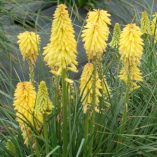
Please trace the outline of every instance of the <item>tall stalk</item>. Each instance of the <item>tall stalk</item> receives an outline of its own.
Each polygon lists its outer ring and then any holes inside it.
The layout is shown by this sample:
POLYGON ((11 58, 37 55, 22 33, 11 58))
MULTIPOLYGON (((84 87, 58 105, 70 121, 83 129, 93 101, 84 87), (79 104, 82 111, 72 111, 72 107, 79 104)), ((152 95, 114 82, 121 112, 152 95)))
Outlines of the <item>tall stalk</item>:
POLYGON ((92 157, 93 155, 93 148, 94 136, 94 132, 95 118, 95 114, 96 100, 96 61, 92 64, 94 64, 93 75, 92 73, 93 77, 92 75, 93 79, 93 82, 94 80, 92 88, 93 92, 92 108, 91 114, 90 129, 90 135, 91 139, 89 145, 89 157, 92 157))
MULTIPOLYGON (((124 103, 123 114, 122 114, 122 121, 121 121, 121 126, 120 126, 120 134, 123 133, 126 127, 126 121, 127 121, 128 103, 129 103, 129 90, 127 86, 127 90, 126 90, 125 104, 124 103)), ((128 86, 128 85, 127 85, 128 86)))
MULTIPOLYGON (((90 77, 91 80, 88 80, 88 81, 92 81, 92 85, 91 89, 88 89, 92 91, 92 95, 89 95, 90 97, 92 96, 92 101, 90 107, 89 106, 85 114, 84 132, 85 139, 85 143, 84 148, 83 157, 92 157, 93 155, 93 146, 94 136, 93 138, 94 132, 95 116, 96 97, 96 64, 93 64, 93 69, 92 73, 90 77)), ((87 82, 88 85, 89 82, 87 82)), ((87 88, 86 85, 85 88, 87 88)), ((89 90, 88 92, 90 92, 89 90)))
POLYGON ((34 86, 34 66, 30 61, 29 63, 29 75, 30 83, 31 81, 34 86))
POLYGON ((84 131, 85 129, 84 134, 85 134, 84 137, 85 135, 85 140, 84 153, 84 157, 87 157, 88 151, 88 142, 89 138, 88 140, 89 134, 89 111, 87 111, 87 113, 85 115, 85 120, 84 127, 85 127, 84 131))
POLYGON ((66 70, 64 69, 62 73, 62 97, 63 113, 63 157, 66 157, 67 155, 68 139, 68 110, 67 95, 67 84, 65 80, 66 76, 66 70))
POLYGON ((50 153, 49 152, 49 143, 48 140, 49 142, 48 135, 48 131, 49 133, 48 129, 48 125, 45 117, 44 118, 44 127, 43 125, 44 132, 45 144, 46 150, 46 154, 50 153))
MULTIPOLYGON (((121 134, 125 132, 127 119, 128 106, 129 100, 129 96, 130 92, 131 82, 130 73, 129 73, 127 82, 126 86, 126 90, 125 94, 126 92, 125 98, 125 102, 124 106, 123 111, 121 122, 119 134, 121 134)), ((123 139, 121 135, 118 141, 121 143, 122 143, 123 139)), ((122 146, 119 144, 118 147, 119 148, 122 146)))
MULTIPOLYGON (((122 118, 121 129, 120 133, 121 133, 125 130, 126 126, 127 116, 128 109, 129 97, 131 84, 130 71, 128 77, 128 78, 126 86, 126 93, 125 98, 125 102, 122 118)), ((129 68, 130 70, 130 66, 129 64, 129 68)))
POLYGON ((35 151, 36 157, 40 157, 40 153, 39 146, 37 139, 35 139, 35 151))
POLYGON ((61 94, 59 80, 60 82, 59 77, 55 77, 54 80, 55 91, 54 95, 55 93, 55 98, 54 102, 56 109, 57 114, 56 118, 55 122, 56 120, 56 127, 57 133, 56 131, 57 135, 57 141, 58 145, 61 145, 61 103, 60 98, 61 94))

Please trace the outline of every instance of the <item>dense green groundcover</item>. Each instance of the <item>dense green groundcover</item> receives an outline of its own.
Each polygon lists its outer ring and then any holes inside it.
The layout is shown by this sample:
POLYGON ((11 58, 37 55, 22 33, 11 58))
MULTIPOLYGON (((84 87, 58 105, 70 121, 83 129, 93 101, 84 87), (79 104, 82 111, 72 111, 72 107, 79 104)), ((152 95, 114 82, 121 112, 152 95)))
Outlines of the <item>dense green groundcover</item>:
MULTIPOLYGON (((121 64, 118 49, 113 49, 108 46, 103 62, 103 71, 106 75, 107 81, 111 88, 111 94, 107 101, 100 100, 100 106, 104 107, 100 114, 96 113, 95 117, 94 134, 90 136, 86 142, 84 135, 84 123, 85 115, 82 111, 81 97, 78 90, 79 84, 79 79, 74 80, 74 90, 69 97, 68 120, 68 134, 69 134, 66 157, 82 157, 85 146, 91 145, 91 137, 93 140, 92 157, 157 157, 157 69, 157 46, 154 42, 154 36, 147 35, 143 35, 144 45, 144 50, 141 65, 141 70, 143 74, 144 81, 139 84, 140 88, 130 93, 127 114, 126 125, 123 129, 121 122, 127 95, 126 90, 126 86, 119 80, 118 76, 121 64)), ((24 3, 19 0, 8 1, 0 0, 0 74, 0 102, 3 101, 0 105, 0 156, 5 157, 24 157, 29 156, 33 157, 37 156, 50 157, 62 157, 62 137, 63 135, 62 128, 57 128, 56 121, 60 122, 62 127, 62 117, 58 111, 54 110, 53 114, 49 117, 48 124, 48 144, 44 136, 34 131, 33 136, 37 141, 36 149, 31 145, 26 146, 23 141, 20 129, 15 119, 15 113, 12 106, 15 87, 16 83, 20 81, 24 81, 28 80, 28 72, 27 64, 22 60, 16 44, 17 38, 17 34, 25 30, 37 31, 42 37, 42 47, 47 43, 50 31, 51 17, 53 9, 48 7, 54 5, 54 10, 57 5, 50 0, 40 1, 29 1, 24 3), (49 153, 45 154, 48 148, 49 153)), ((153 0, 151 2, 147 0, 141 1, 137 1, 138 9, 132 5, 132 1, 115 0, 116 2, 104 0, 99 2, 88 0, 84 10, 80 10, 81 15, 85 17, 85 13, 87 8, 99 6, 110 9, 113 20, 120 23, 122 29, 127 22, 126 16, 128 16, 129 20, 135 22, 140 26, 141 8, 147 10, 151 19, 156 5, 153 0), (120 5, 128 14, 121 15, 120 5), (132 8, 129 13, 128 6, 132 8), (117 8, 113 10, 110 6, 117 8)), ((55 105, 60 98, 60 93, 56 93, 56 85, 44 62, 41 50, 36 68, 36 87, 40 80, 46 80, 50 96, 55 105)), ((82 65, 86 60, 82 48, 80 50, 80 29, 82 29, 82 19, 78 12, 78 8, 73 6, 72 0, 68 0, 71 2, 73 17, 73 22, 78 31, 77 36, 79 47, 78 47, 81 54, 78 59, 80 64, 79 68, 82 69, 82 65)), ((85 5, 85 1, 77 0, 78 7, 85 5)), ((71 73, 71 78, 79 78, 72 75, 71 73)), ((60 79, 57 84, 61 84, 60 79)), ((88 157, 88 153, 84 156, 88 157)))

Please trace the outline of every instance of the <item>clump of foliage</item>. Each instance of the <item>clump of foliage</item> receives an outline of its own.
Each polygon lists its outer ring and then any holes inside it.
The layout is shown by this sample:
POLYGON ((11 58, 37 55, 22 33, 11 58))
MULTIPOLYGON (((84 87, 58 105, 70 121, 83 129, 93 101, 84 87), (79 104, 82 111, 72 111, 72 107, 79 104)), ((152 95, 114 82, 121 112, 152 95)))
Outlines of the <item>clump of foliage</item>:
POLYGON ((157 93, 156 82, 156 70, 157 66, 156 61, 156 40, 157 36, 156 29, 156 13, 151 21, 143 12, 140 26, 135 23, 128 24, 123 28, 119 24, 115 24, 113 35, 110 44, 108 44, 108 40, 110 32, 109 27, 111 23, 111 15, 105 10, 96 9, 89 12, 84 26, 81 35, 88 61, 84 67, 81 76, 80 81, 72 79, 68 72, 78 73, 77 64, 77 42, 75 38, 75 32, 67 8, 65 4, 58 5, 54 14, 50 38, 48 44, 42 49, 40 46, 40 37, 37 32, 23 32, 18 35, 18 40, 19 48, 24 60, 28 63, 29 71, 29 80, 21 80, 17 85, 14 94, 13 106, 0 105, 0 140, 1 144, 0 149, 0 153, 5 157, 43 156, 50 157, 69 157, 124 156, 130 157, 135 156, 156 157, 157 140, 156 136, 157 124, 157 119, 156 115, 157 111, 156 100, 157 93), (40 51, 42 51, 44 60, 51 72, 50 84, 47 85, 46 81, 36 82, 34 75, 34 70, 36 66, 36 61, 40 51))

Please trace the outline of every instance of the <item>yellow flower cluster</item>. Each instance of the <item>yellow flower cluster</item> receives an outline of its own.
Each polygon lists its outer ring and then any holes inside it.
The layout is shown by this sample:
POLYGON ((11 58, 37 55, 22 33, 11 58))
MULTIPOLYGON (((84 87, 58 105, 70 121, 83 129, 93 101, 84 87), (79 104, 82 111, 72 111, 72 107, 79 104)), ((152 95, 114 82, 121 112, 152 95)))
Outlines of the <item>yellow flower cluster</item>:
MULTIPOLYGON (((83 108, 84 113, 86 113, 88 109, 90 109, 93 99, 93 93, 94 91, 93 86, 94 82, 93 73, 94 67, 92 63, 87 63, 84 67, 81 77, 80 82, 80 93, 82 94, 82 98, 83 108)), ((97 111, 98 113, 99 109, 98 110, 99 97, 101 97, 102 96, 100 90, 102 89, 101 82, 101 81, 98 76, 98 72, 96 75, 95 85, 96 83, 95 87, 96 97, 96 104, 95 111, 97 111)))
MULTIPOLYGON (((109 25, 111 24, 110 15, 107 11, 96 9, 88 13, 87 22, 82 33, 82 37, 87 55, 88 59, 88 63, 84 67, 80 80, 80 89, 81 99, 83 106, 83 112, 94 110, 95 112, 99 112, 99 108, 100 98, 103 96, 108 96, 110 89, 107 83, 106 78, 103 73, 102 63, 100 62, 107 47, 107 42, 109 34, 109 25), (99 65, 102 69, 99 71, 99 65)), ((66 70, 69 70, 73 72, 77 72, 77 63, 76 59, 77 55, 77 45, 74 34, 74 29, 66 7, 64 4, 59 4, 54 14, 50 39, 50 41, 44 49, 44 60, 51 69, 51 72, 56 75, 65 75, 64 79, 72 85, 73 80, 66 78, 66 70)), ((44 122, 46 121, 48 117, 52 112, 54 106, 49 97, 48 90, 44 81, 41 81, 39 85, 37 95, 33 85, 29 82, 21 82, 17 84, 14 97, 14 108, 16 112, 16 118, 21 129, 25 144, 28 144, 32 134, 31 125, 36 129, 36 131, 40 132, 44 122)), ((141 24, 142 32, 136 24, 128 24, 121 32, 119 23, 115 24, 112 41, 110 42, 110 46, 114 48, 119 48, 119 52, 121 56, 122 68, 120 72, 119 78, 129 85, 131 90, 138 88, 137 82, 143 80, 142 74, 140 70, 140 62, 143 52, 143 46, 142 33, 150 33, 150 22, 147 14, 145 11, 142 15, 141 24)), ((25 32, 19 34, 18 37, 19 48, 24 59, 30 62, 33 67, 34 67, 38 54, 40 39, 39 35, 33 32, 25 32)), ((151 27, 155 32, 156 22, 156 16, 155 14, 151 27)), ((68 86, 65 85, 65 91, 69 91, 68 86)), ((63 90, 63 96, 68 96, 64 92, 63 90)), ((62 99, 66 106, 66 102, 62 97, 62 99)), ((33 71, 35 69, 31 68, 30 73, 33 71)), ((34 76, 33 74, 32 74, 32 81, 34 76)))
POLYGON ((68 13, 67 8, 64 4, 60 4, 57 8, 54 14, 54 19, 53 21, 50 42, 44 49, 44 59, 48 65, 51 69, 53 74, 59 75, 61 74, 63 69, 69 69, 70 71, 77 72, 77 67, 76 69, 77 63, 76 59, 77 53, 76 47, 77 48, 75 37, 74 35, 74 31, 71 20, 68 13))
POLYGON ((99 60, 102 56, 104 51, 106 50, 108 37, 109 33, 109 29, 108 25, 110 25, 111 24, 110 19, 110 14, 106 12, 108 11, 101 10, 97 9, 99 10, 90 11, 88 14, 87 23, 84 27, 84 29, 82 33, 82 37, 83 39, 84 45, 88 58, 88 60, 92 60, 96 58, 99 58, 99 60))
POLYGON ((138 88, 136 81, 142 81, 142 75, 139 69, 140 64, 140 60, 142 56, 143 52, 143 41, 141 37, 142 34, 139 27, 134 24, 128 24, 123 30, 120 37, 120 43, 119 52, 121 56, 121 60, 123 65, 122 69, 120 73, 120 79, 127 83, 130 82, 132 89, 138 88))
POLYGON ((32 63, 33 64, 35 64, 38 54, 39 49, 40 39, 39 35, 33 32, 29 32, 27 31, 23 33, 21 33, 19 34, 17 38, 18 38, 18 42, 20 50, 24 60, 26 60, 32 63))
POLYGON ((81 77, 80 82, 80 91, 82 95, 83 110, 85 114, 89 108, 90 110, 91 108, 92 103, 94 103, 93 98, 93 94, 95 91, 95 108, 94 110, 98 112, 99 111, 98 107, 99 103, 99 99, 102 95, 101 93, 102 89, 105 95, 107 95, 107 91, 109 88, 106 81, 106 79, 104 79, 105 83, 99 78, 99 74, 98 73, 96 64, 97 60, 101 60, 103 56, 103 52, 106 50, 108 37, 109 33, 109 29, 108 25, 110 25, 111 24, 110 15, 104 10, 95 9, 95 10, 89 12, 88 15, 87 19, 87 23, 84 27, 84 29, 82 33, 82 37, 84 44, 84 48, 85 48, 88 59, 92 63, 87 63, 84 67, 81 77), (95 77, 93 73, 94 69, 96 71, 96 75, 95 77), (95 84, 95 87, 93 87, 93 84, 95 84), (105 84, 108 86, 105 87, 105 84))
POLYGON ((93 100, 93 95, 94 89, 96 93, 96 102, 95 111, 98 112, 99 112, 99 98, 103 96, 102 95, 101 92, 102 92, 104 96, 108 96, 109 92, 110 94, 110 89, 107 83, 105 76, 104 75, 102 80, 101 80, 98 74, 98 72, 96 72, 96 81, 95 79, 94 81, 93 73, 94 69, 94 65, 91 63, 87 63, 84 67, 80 80, 80 93, 82 97, 83 109, 84 113, 85 113, 92 108, 91 107, 93 100), (94 83, 95 80, 95 88, 95 89, 93 87, 94 83))
POLYGON ((150 34, 151 32, 151 23, 149 19, 148 14, 145 10, 143 13, 142 11, 141 22, 141 30, 143 34, 150 34))
POLYGON ((14 108, 16 112, 16 119, 20 126, 23 135, 24 141, 25 139, 25 144, 28 144, 29 139, 31 135, 31 130, 29 126, 29 125, 33 125, 33 111, 35 106, 36 94, 35 90, 33 86, 30 82, 20 82, 19 84, 18 82, 15 92, 14 97, 14 108))
POLYGON ((42 81, 39 86, 38 92, 36 97, 36 92, 33 86, 30 82, 22 82, 18 83, 15 92, 14 97, 14 108, 16 112, 16 119, 21 129, 25 143, 26 144, 28 144, 28 142, 30 139, 32 134, 31 130, 31 126, 35 127, 39 132, 45 120, 52 112, 53 105, 50 99, 49 98, 47 89, 46 85, 44 81, 42 81))
POLYGON ((41 127, 44 122, 48 116, 52 113, 53 105, 52 101, 50 100, 46 84, 44 81, 41 81, 39 85, 38 90, 36 101, 35 110, 35 117, 37 117, 36 124, 37 131, 38 129, 39 131, 41 127))

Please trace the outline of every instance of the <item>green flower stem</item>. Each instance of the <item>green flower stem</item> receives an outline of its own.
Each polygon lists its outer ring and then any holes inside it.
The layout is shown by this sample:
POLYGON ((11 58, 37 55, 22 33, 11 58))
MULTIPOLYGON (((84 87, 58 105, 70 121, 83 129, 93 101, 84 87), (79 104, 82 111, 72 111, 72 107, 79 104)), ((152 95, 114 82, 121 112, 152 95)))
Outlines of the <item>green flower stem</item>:
POLYGON ((40 151, 39 146, 37 139, 35 141, 35 147, 36 145, 35 149, 36 157, 40 157, 40 153, 39 149, 40 151))
POLYGON ((30 61, 29 63, 29 75, 30 83, 31 81, 34 86, 34 66, 30 61))
MULTIPOLYGON (((104 82, 105 86, 106 89, 105 89, 107 92, 107 98, 108 98, 110 103, 111 103, 111 99, 109 89, 108 91, 107 86, 104 79, 103 68, 102 62, 97 62, 98 71, 100 79, 101 81, 102 79, 102 85, 104 82)), ((104 99, 104 97, 101 98, 104 99)))
POLYGON ((49 142, 48 135, 48 125, 46 120, 44 116, 44 127, 43 125, 44 133, 45 142, 46 152, 46 156, 49 152, 49 145, 48 140, 49 142))
POLYGON ((94 136, 94 132, 95 118, 95 114, 96 100, 96 62, 92 63, 94 64, 93 75, 94 76, 92 76, 94 81, 93 84, 92 89, 93 87, 93 93, 92 108, 91 114, 90 129, 90 135, 91 139, 90 137, 89 150, 89 157, 92 157, 93 155, 93 148, 94 136))
POLYGON ((60 94, 60 87, 59 80, 60 82, 59 77, 55 77, 54 79, 55 89, 55 103, 57 115, 56 120, 56 128, 57 132, 56 130, 57 135, 57 139, 58 145, 61 145, 61 109, 60 94))
POLYGON ((85 115, 85 123, 84 126, 85 128, 84 135, 85 133, 84 137, 85 135, 85 139, 84 152, 84 157, 87 157, 88 151, 88 144, 89 130, 89 113, 87 110, 87 113, 85 115))
POLYGON ((67 157, 67 153, 68 141, 68 110, 67 95, 67 85, 65 80, 66 76, 66 70, 64 69, 62 73, 62 97, 63 113, 63 157, 67 157))
MULTIPOLYGON (((125 94, 126 92, 125 99, 125 104, 123 110, 122 118, 120 128, 119 134, 121 134, 125 132, 127 119, 128 106, 129 100, 129 96, 130 92, 131 82, 130 75, 128 75, 128 80, 126 86, 126 90, 125 94)), ((123 138, 121 135, 118 141, 120 142, 118 143, 121 143, 123 142, 123 138)), ((118 148, 122 147, 121 146, 121 144, 118 144, 118 148)))
MULTIPOLYGON (((126 98, 124 107, 123 111, 121 124, 120 129, 120 134, 124 133, 125 129, 126 129, 127 115, 128 110, 129 96, 129 83, 127 86, 126 94, 126 98)), ((119 140, 120 143, 123 142, 123 138, 121 136, 119 140)))
POLYGON ((83 156, 86 157, 92 157, 93 155, 93 148, 94 134, 94 130, 95 118, 95 114, 96 98, 96 89, 95 91, 96 87, 96 63, 95 61, 94 66, 93 72, 91 78, 93 80, 94 80, 92 88, 93 92, 93 98, 92 102, 91 106, 92 105, 90 109, 88 109, 85 115, 85 127, 84 125, 85 129, 84 133, 85 135, 85 141, 84 152, 83 156), (90 131, 89 129, 90 127, 90 131))

